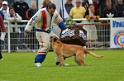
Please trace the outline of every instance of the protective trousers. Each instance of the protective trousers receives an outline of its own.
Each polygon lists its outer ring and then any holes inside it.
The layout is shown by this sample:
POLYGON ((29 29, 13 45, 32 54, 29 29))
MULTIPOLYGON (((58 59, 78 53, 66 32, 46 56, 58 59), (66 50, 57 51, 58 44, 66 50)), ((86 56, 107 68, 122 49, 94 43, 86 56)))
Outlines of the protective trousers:
POLYGON ((49 33, 43 32, 36 32, 36 39, 38 40, 39 44, 39 49, 35 58, 35 63, 41 63, 45 60, 46 56, 46 55, 48 52, 50 48, 50 37, 49 33))

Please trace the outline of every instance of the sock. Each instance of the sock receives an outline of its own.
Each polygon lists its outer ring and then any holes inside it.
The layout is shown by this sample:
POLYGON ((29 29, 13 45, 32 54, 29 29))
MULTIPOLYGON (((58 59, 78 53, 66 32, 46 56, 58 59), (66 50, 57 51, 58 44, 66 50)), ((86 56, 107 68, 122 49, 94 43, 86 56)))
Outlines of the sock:
POLYGON ((36 62, 41 63, 45 60, 46 57, 46 54, 37 54, 35 58, 35 63, 38 63, 36 62))

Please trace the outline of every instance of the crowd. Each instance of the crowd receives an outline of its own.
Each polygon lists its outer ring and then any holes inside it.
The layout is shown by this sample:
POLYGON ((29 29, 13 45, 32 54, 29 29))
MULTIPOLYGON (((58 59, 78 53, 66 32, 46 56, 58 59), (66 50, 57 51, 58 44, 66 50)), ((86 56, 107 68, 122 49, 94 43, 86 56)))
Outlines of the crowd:
MULTIPOLYGON (((85 1, 83 0, 83 2, 80 0, 76 0, 76 6, 73 6, 72 1, 74 0, 67 0, 67 1, 64 5, 64 6, 63 10, 62 10, 59 12, 63 14, 64 15, 60 15, 66 20, 67 17, 75 18, 77 19, 82 18, 86 18, 88 21, 89 22, 85 21, 86 22, 82 21, 75 21, 78 23, 83 22, 81 23, 89 24, 94 22, 100 18, 104 18, 117 17, 124 17, 124 5, 123 0, 117 0, 117 2, 116 4, 114 0, 85 0, 85 1), (66 6, 68 5, 69 7, 66 6), (64 13, 63 11, 64 10, 64 13)), ((95 25, 85 26, 82 25, 85 30, 87 30, 87 39, 88 43, 87 47, 92 48, 91 40, 92 42, 92 40, 96 40, 98 39, 97 35, 97 31, 95 25)), ((102 31, 102 36, 105 36, 99 39, 102 41, 110 41, 110 36, 109 38, 110 32, 110 27, 106 26, 104 27, 102 27, 103 33, 102 31)))
MULTIPOLYGON (((7 1, 0 0, 0 5, 1 3, 0 10, 0 14, 5 22, 6 20, 12 22, 10 23, 14 25, 16 23, 19 25, 26 25, 26 23, 19 22, 22 20, 28 20, 35 14, 37 10, 36 9, 36 4, 33 0, 30 5, 30 6, 23 0, 19 0, 15 2, 10 6, 9 5, 7 1), (17 23, 18 22, 20 23, 17 23)), ((22 49, 26 48, 25 44, 26 42, 26 40, 24 40, 24 27, 17 27, 13 26, 15 27, 10 27, 10 38, 11 48, 11 52, 14 52, 18 49, 22 49)), ((34 33, 30 35, 30 38, 33 40, 29 42, 30 47, 29 45, 28 48, 29 46, 32 50, 34 48, 33 44, 30 43, 34 43, 34 40, 36 40, 32 38, 34 35, 34 33)), ((6 33, 6 39, 8 35, 6 33)), ((6 42, 7 44, 7 40, 5 40, 6 42)), ((2 43, 1 45, 3 45, 2 43)))

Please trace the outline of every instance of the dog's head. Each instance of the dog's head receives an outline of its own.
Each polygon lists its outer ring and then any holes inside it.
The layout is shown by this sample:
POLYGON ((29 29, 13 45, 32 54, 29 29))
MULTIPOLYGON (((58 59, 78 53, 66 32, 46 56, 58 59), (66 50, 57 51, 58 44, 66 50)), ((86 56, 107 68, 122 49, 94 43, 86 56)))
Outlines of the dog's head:
POLYGON ((55 36, 52 36, 51 38, 53 43, 54 42, 55 42, 59 39, 55 36))

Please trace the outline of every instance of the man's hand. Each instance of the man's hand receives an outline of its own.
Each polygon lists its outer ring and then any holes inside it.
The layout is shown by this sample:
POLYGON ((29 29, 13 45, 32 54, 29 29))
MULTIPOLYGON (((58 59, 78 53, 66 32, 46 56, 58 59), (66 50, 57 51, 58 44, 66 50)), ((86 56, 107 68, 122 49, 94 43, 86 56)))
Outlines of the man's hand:
POLYGON ((25 30, 24 32, 24 36, 27 37, 29 35, 30 31, 25 30))
POLYGON ((96 16, 92 16, 93 19, 96 20, 96 16))
POLYGON ((29 35, 25 32, 24 31, 24 36, 27 37, 29 35))
POLYGON ((17 20, 15 16, 14 18, 14 22, 18 21, 17 20))

